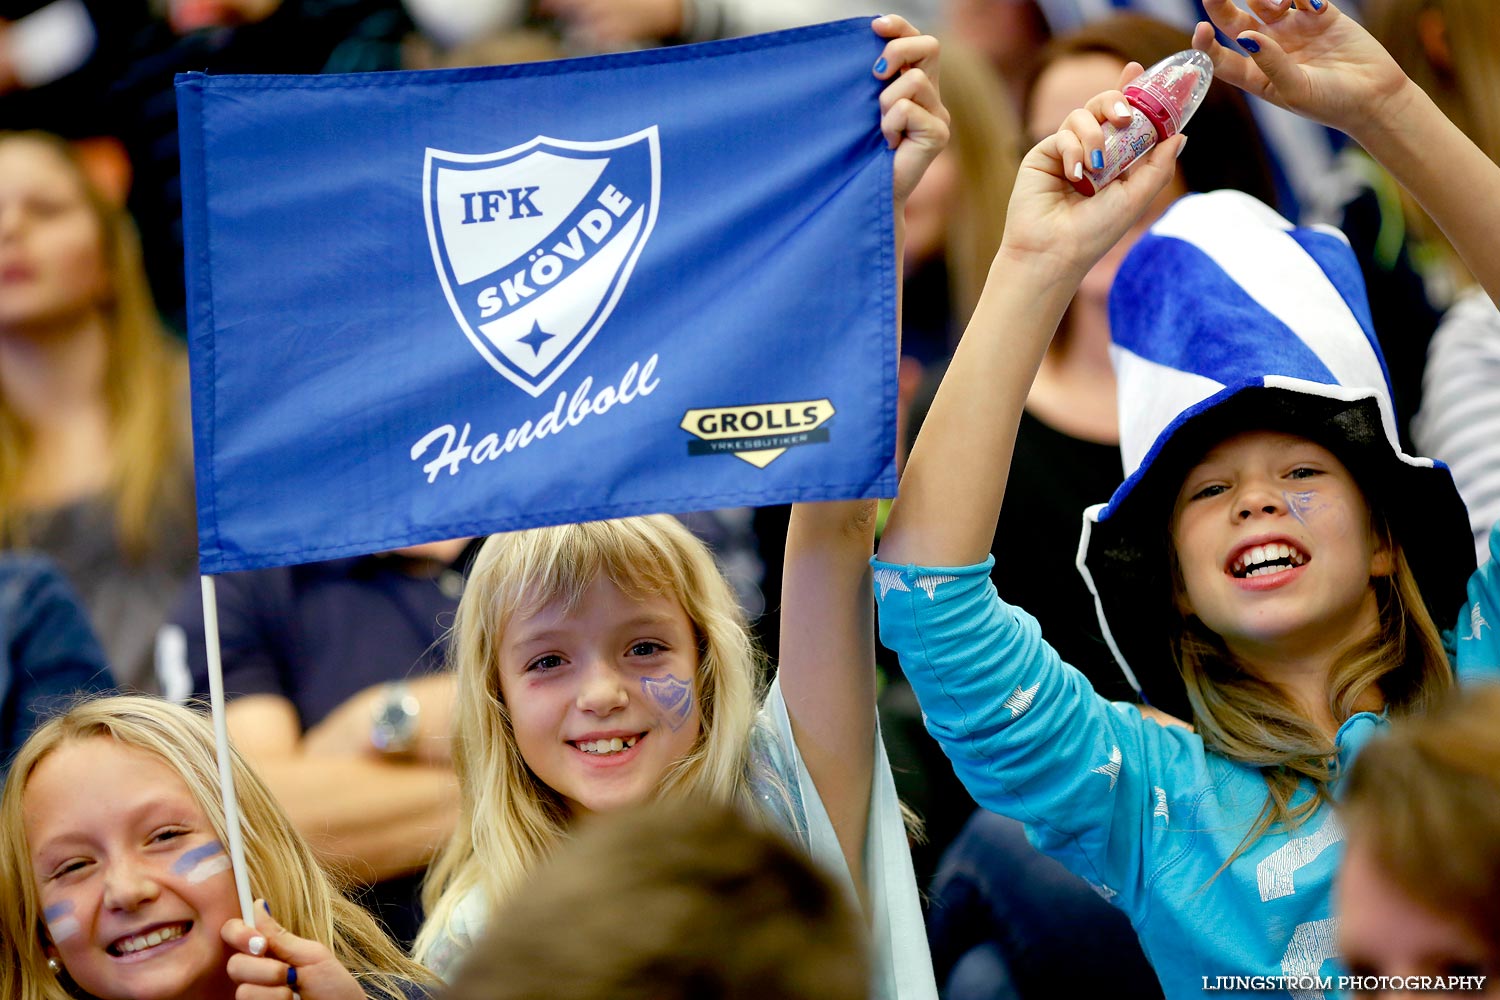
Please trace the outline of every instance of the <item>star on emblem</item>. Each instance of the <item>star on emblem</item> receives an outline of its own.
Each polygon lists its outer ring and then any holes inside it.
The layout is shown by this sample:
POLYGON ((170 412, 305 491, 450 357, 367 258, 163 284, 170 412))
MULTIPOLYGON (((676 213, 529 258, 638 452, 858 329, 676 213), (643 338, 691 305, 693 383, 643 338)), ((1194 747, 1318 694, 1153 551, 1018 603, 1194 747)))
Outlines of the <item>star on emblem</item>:
POLYGON ((519 338, 519 342, 531 347, 534 353, 539 355, 541 346, 549 340, 555 338, 555 334, 548 333, 540 329, 539 321, 534 321, 532 330, 524 336, 519 338))

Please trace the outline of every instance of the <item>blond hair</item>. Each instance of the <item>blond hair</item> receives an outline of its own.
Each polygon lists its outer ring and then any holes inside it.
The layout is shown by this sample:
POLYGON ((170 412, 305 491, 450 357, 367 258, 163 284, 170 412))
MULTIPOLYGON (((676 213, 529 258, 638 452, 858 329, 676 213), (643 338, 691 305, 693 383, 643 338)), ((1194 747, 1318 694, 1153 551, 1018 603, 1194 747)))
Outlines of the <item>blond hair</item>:
POLYGON ((1500 792, 1500 685, 1484 683, 1456 690, 1424 717, 1401 720, 1360 752, 1341 790, 1340 811, 1350 839, 1368 847, 1377 867, 1402 891, 1432 912, 1452 915, 1477 932, 1493 959, 1500 955, 1500 792))
POLYGON ((553 527, 491 536, 478 553, 454 621, 449 650, 457 687, 452 754, 461 793, 461 812, 456 831, 429 870, 422 897, 428 916, 413 948, 419 959, 432 954, 462 898, 479 888, 488 907, 499 906, 565 837, 569 813, 560 795, 538 779, 521 756, 500 690, 498 664, 504 633, 512 620, 556 601, 575 609, 594 580, 606 579, 632 598, 667 595, 679 601, 694 629, 698 661, 696 681, 701 715, 701 731, 691 750, 662 776, 658 795, 691 794, 738 807, 749 816, 759 815, 752 780, 751 740, 760 700, 760 662, 735 595, 704 544, 674 518, 660 515, 553 527))
MULTIPOLYGON (((1339 777, 1336 747, 1276 685, 1251 675, 1234 658, 1222 641, 1194 617, 1186 616, 1173 640, 1176 659, 1185 684, 1195 726, 1207 748, 1239 763, 1260 768, 1269 792, 1263 810, 1221 870, 1271 829, 1295 829, 1331 799, 1330 785, 1339 777), (1314 794, 1293 805, 1304 780, 1312 783, 1314 794)), ((1354 714, 1362 696, 1374 689, 1395 715, 1425 712, 1452 685, 1452 670, 1438 630, 1428 612, 1403 549, 1383 523, 1376 527, 1392 554, 1393 574, 1374 578, 1379 626, 1373 635, 1341 654, 1329 673, 1328 706, 1333 718, 1341 722, 1354 714)))
MULTIPOLYGON (((11 767, 0 804, 0 883, 14 887, 10 902, 0 909, 0 995, 10 1000, 73 1000, 60 978, 47 969, 41 909, 22 817, 25 786, 38 765, 55 750, 73 743, 102 737, 152 755, 179 775, 221 842, 229 843, 219 788, 213 732, 207 717, 188 708, 145 696, 116 696, 84 701, 38 728, 20 749, 11 767)), ((433 984, 431 974, 401 953, 369 913, 345 897, 263 783, 236 752, 231 752, 232 768, 242 819, 249 884, 255 896, 265 899, 279 924, 292 933, 324 943, 360 982, 367 995, 402 1000, 404 983, 433 984)))
MULTIPOLYGON (((163 331, 147 283, 138 235, 127 211, 106 199, 90 181, 77 155, 65 141, 45 132, 0 132, 0 143, 29 142, 49 149, 77 180, 99 229, 108 280, 108 294, 102 310, 108 335, 103 388, 109 423, 110 447, 109 494, 113 502, 116 532, 122 549, 131 559, 140 559, 153 547, 165 525, 179 522, 191 509, 190 452, 186 406, 187 367, 185 351, 163 331)), ((31 433, 0 392, 0 547, 23 547, 27 542, 24 511, 18 501, 22 476, 31 458, 31 433)))

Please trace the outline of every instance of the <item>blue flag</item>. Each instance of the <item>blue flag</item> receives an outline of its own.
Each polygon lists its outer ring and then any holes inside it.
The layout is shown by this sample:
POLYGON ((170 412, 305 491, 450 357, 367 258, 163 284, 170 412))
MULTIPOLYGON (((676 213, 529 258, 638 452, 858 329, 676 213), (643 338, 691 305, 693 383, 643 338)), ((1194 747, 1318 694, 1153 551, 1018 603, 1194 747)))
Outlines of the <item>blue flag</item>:
POLYGON ((807 500, 894 495, 895 325, 891 158, 878 129, 880 82, 869 72, 883 45, 863 19, 737 40, 551 63, 440 71, 318 76, 181 76, 178 82, 201 571, 211 573, 332 558, 449 537, 616 516, 807 500))

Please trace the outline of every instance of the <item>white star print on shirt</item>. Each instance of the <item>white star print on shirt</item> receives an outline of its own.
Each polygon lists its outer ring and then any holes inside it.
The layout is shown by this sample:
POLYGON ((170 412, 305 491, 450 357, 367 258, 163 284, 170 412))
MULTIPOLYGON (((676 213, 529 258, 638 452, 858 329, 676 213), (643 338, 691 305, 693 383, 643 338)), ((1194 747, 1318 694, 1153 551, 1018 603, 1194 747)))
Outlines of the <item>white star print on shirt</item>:
POLYGON ((906 584, 897 570, 889 569, 877 569, 874 574, 875 581, 879 588, 879 596, 881 600, 885 599, 891 590, 909 592, 910 588, 906 584))
POLYGON ((1112 749, 1107 763, 1091 769, 1091 772, 1106 775, 1110 777, 1110 790, 1113 791, 1121 771, 1122 753, 1116 744, 1112 749))
POLYGON ((918 578, 915 582, 919 588, 926 592, 930 600, 935 600, 935 591, 937 587, 945 583, 954 581, 958 577, 951 575, 927 575, 918 578))
POLYGON ((1478 640, 1482 638, 1482 628, 1491 627, 1482 614, 1480 602, 1475 602, 1470 613, 1471 630, 1469 635, 1464 637, 1465 641, 1472 640, 1478 640))
POLYGON ((1005 699, 1002 706, 1012 711, 1012 720, 1018 718, 1029 709, 1040 686, 1039 682, 1028 689, 1024 689, 1018 685, 1012 694, 1005 699))

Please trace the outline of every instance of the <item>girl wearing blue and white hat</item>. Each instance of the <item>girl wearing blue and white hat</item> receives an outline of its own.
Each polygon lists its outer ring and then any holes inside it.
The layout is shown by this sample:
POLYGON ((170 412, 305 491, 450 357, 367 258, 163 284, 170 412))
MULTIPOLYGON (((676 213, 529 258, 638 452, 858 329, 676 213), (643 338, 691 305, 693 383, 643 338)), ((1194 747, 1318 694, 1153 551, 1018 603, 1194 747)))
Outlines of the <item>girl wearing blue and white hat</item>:
MULTIPOLYGON (((1455 681, 1500 673, 1500 559, 1476 574, 1464 511, 1446 467, 1399 451, 1388 387, 1354 256, 1336 231, 1295 228, 1261 204, 1233 191, 1186 197, 1169 210, 1126 258, 1110 298, 1127 479, 1107 502, 1086 512, 1078 558, 1117 660, 1146 701, 1191 718, 1194 727, 1161 724, 1131 704, 1106 702, 1051 650, 1026 612, 1001 603, 988 581, 988 553, 1022 405, 1043 351, 1080 279, 1169 179, 1182 137, 1167 140, 1091 199, 1076 195, 1066 178, 1101 142, 1100 122, 1124 123, 1122 93, 1109 90, 1072 115, 1024 158, 991 278, 911 455, 874 567, 883 641, 899 653, 932 730, 981 805, 1026 822, 1030 838, 1127 911, 1169 997, 1250 985, 1321 997, 1338 945, 1329 891, 1344 836, 1330 805, 1343 769, 1390 717, 1426 709, 1455 681)), ((1500 171, 1421 97, 1369 35, 1323 0, 1319 12, 1251 0, 1265 23, 1238 24, 1218 2, 1209 11, 1259 45, 1258 63, 1219 74, 1328 123, 1349 127, 1447 226, 1461 203, 1440 188, 1464 180, 1500 190, 1500 171), (1376 124, 1364 131, 1352 110, 1363 93, 1376 124)), ((1491 237, 1463 217, 1447 231, 1494 294, 1500 267, 1478 260, 1491 237)), ((1464 207, 1482 220, 1500 207, 1464 207)))

